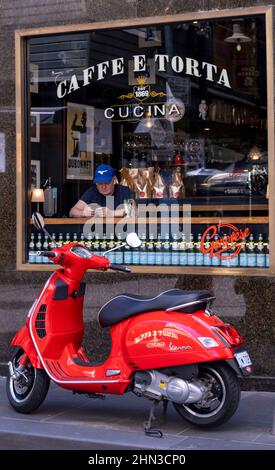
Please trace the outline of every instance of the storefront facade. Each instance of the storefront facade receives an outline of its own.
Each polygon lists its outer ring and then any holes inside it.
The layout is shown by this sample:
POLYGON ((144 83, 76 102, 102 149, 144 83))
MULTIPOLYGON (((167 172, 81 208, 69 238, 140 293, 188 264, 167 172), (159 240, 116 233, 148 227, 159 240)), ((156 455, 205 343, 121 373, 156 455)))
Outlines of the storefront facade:
POLYGON ((81 6, 69 14, 60 8, 55 19, 50 19, 56 5, 36 6, 36 20, 30 23, 31 15, 19 18, 10 1, 4 8, 2 35, 11 43, 1 74, 1 199, 1 292, 1 362, 5 364, 8 354, 7 343, 23 319, 40 285, 54 268, 38 255, 40 249, 74 240, 81 241, 98 254, 124 239, 127 232, 136 230, 144 243, 138 251, 119 250, 110 261, 129 264, 133 273, 127 276, 108 273, 89 273, 85 317, 87 323, 86 346, 90 356, 105 357, 109 347, 108 331, 101 332, 96 324, 96 312, 104 302, 121 291, 152 295, 174 287, 191 290, 206 289, 216 297, 215 312, 240 328, 256 366, 251 386, 263 387, 272 386, 275 373, 275 327, 273 298, 275 269, 274 196, 274 121, 273 6, 249 2, 246 9, 243 2, 216 2, 199 2, 195 11, 189 2, 154 3, 127 1, 114 18, 114 3, 107 1, 96 7, 90 2, 80 2, 81 6), (128 200, 122 204, 127 216, 95 219, 69 217, 70 210, 90 186, 96 166, 104 162, 116 169, 119 183, 130 188, 135 206, 128 200), (35 232, 31 222, 31 213, 38 208, 44 216, 53 242, 35 232))

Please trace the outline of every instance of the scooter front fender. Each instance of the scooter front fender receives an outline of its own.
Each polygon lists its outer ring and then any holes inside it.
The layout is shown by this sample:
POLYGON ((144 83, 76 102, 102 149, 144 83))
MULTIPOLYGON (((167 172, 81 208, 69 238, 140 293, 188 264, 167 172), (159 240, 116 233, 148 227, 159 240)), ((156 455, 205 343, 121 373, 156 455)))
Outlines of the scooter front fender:
POLYGON ((43 366, 38 356, 34 346, 27 327, 25 326, 24 325, 14 337, 11 343, 11 346, 13 346, 22 348, 29 358, 32 365, 35 368, 43 369, 43 366))

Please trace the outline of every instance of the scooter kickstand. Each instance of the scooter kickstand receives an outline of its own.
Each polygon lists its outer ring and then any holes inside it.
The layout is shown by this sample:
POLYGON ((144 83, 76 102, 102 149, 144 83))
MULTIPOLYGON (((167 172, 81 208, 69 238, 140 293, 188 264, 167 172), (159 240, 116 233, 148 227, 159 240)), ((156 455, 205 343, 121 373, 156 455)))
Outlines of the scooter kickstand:
POLYGON ((164 400, 163 403, 163 409, 161 419, 163 423, 166 419, 167 415, 168 402, 169 404, 168 400, 164 400))
POLYGON ((152 406, 151 406, 149 415, 149 419, 144 424, 144 428, 145 434, 149 436, 161 438, 163 437, 163 433, 160 430, 152 428, 152 422, 157 419, 155 415, 156 406, 157 407, 159 402, 157 400, 153 400, 152 406))

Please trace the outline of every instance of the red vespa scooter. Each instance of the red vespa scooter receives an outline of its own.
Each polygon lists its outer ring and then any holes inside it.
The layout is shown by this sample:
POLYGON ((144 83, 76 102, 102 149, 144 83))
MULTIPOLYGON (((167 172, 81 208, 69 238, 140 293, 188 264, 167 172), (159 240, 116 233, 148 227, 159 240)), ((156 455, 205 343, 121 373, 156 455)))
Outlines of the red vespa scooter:
MULTIPOLYGON (((87 393, 90 397, 99 398, 109 394, 123 394, 132 390, 136 395, 149 398, 153 402, 145 429, 148 434, 162 436, 161 432, 152 428, 155 406, 162 401, 165 409, 171 401, 181 417, 193 424, 206 428, 222 424, 232 416, 238 407, 240 392, 238 377, 251 374, 251 360, 243 345, 243 339, 231 325, 223 323, 210 309, 212 298, 207 291, 184 291, 173 288, 154 297, 126 294, 120 294, 109 301, 99 310, 98 319, 101 327, 110 327, 112 345, 110 355, 104 364, 97 365, 89 361, 82 346, 83 332, 83 305, 85 285, 81 280, 88 269, 131 271, 128 267, 112 265, 106 257, 93 255, 85 246, 78 243, 71 243, 40 254, 50 258, 62 267, 52 274, 38 295, 28 314, 26 324, 15 336, 11 344, 19 348, 9 363, 9 376, 7 380, 7 396, 13 408, 22 413, 30 413, 39 407, 46 397, 51 380, 62 387, 77 393, 87 393)), ((43 217, 35 212, 33 219, 35 227, 45 231, 43 217)), ((130 234, 127 239, 130 246, 137 246, 141 243, 136 234, 130 234)))

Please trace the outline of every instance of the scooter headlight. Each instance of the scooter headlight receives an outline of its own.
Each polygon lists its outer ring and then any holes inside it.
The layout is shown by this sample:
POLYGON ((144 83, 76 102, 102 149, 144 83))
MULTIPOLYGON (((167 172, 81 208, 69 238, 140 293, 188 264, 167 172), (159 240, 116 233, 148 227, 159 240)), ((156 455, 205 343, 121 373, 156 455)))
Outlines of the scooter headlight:
POLYGON ((88 258, 88 259, 92 257, 92 253, 87 249, 84 247, 77 245, 76 245, 72 247, 70 251, 76 255, 77 256, 81 258, 88 258))

